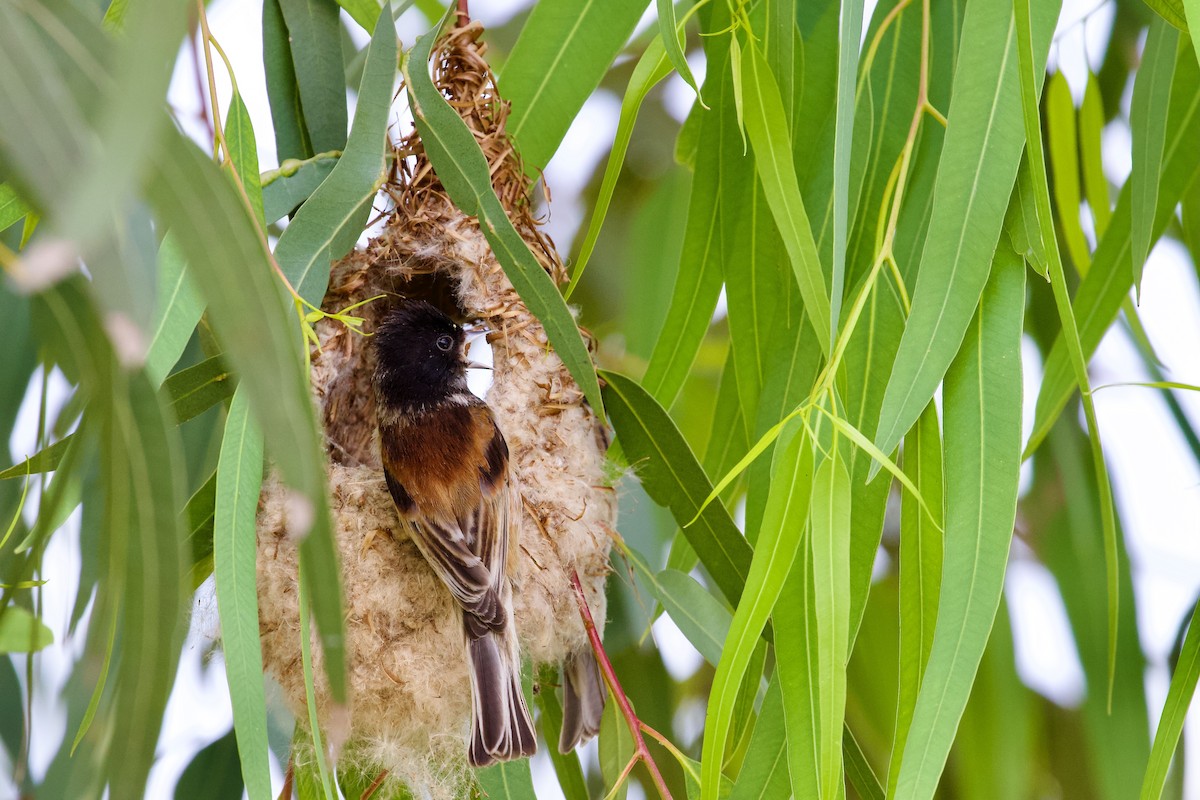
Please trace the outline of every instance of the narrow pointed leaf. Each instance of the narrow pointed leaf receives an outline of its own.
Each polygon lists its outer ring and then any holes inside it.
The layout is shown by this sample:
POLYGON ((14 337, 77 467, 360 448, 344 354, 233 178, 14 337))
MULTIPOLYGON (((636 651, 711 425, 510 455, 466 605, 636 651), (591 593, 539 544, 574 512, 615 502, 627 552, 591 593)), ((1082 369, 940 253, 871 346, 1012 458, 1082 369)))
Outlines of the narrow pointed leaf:
POLYGON ((787 797, 789 793, 789 777, 787 756, 787 740, 780 684, 777 675, 769 684, 742 768, 727 800, 770 800, 787 797))
POLYGON ((724 240, 723 215, 730 213, 721 200, 726 188, 743 179, 750 166, 734 155, 734 133, 725 122, 723 105, 730 100, 717 87, 723 90, 724 62, 715 48, 718 37, 708 37, 709 65, 705 86, 712 109, 699 115, 695 127, 699 129, 693 181, 683 245, 674 289, 662 330, 652 352, 642 383, 646 390, 666 408, 672 405, 690 370, 712 318, 722 288, 724 240))
POLYGON ((1066 286, 1065 277, 1053 225, 1037 104, 1030 27, 1030 0, 1014 0, 1015 16, 1017 21, 1024 123, 1042 240, 1049 259, 1051 283, 1066 343, 1069 349, 1076 380, 1080 389, 1087 421, 1100 500, 1102 529, 1104 533, 1106 570, 1108 594, 1108 634, 1109 648, 1107 693, 1110 707, 1116 668, 1119 597, 1118 550, 1114 507, 1089 380, 1086 360, 1079 341, 1078 330, 1066 286))
POLYGON ((852 145, 854 141, 856 100, 855 91, 858 79, 859 45, 862 34, 863 0, 850 0, 842 3, 840 31, 834 140, 832 246, 831 329, 830 342, 837 340, 842 298, 845 282, 848 227, 852 223, 849 199, 852 145))
POLYGON ((377 0, 337 0, 338 4, 366 31, 373 31, 380 15, 381 3, 377 0))
MULTIPOLYGON (((909 316, 884 397, 875 443, 882 452, 892 453, 932 397, 962 341, 988 277, 1006 208, 1017 173, 1024 139, 1022 125, 1015 31, 1011 0, 984 0, 970 3, 966 9, 946 133, 933 196, 933 208, 909 316)), ((1035 62, 1040 76, 1060 3, 1037 2, 1034 20, 1035 62)))
POLYGON ((314 153, 305 125, 295 69, 292 62, 291 40, 281 6, 281 0, 264 0, 262 16, 263 57, 268 96, 276 142, 277 160, 281 163, 289 159, 304 159, 314 153))
POLYGON ((670 417, 647 392, 626 376, 604 371, 606 402, 611 405, 612 420, 620 443, 632 463, 636 464, 645 489, 652 499, 670 510, 705 567, 713 577, 722 594, 733 603, 740 598, 750 568, 752 551, 722 503, 713 501, 702 513, 698 510, 711 490, 711 483, 670 417))
POLYGON ((29 205, 25 203, 9 183, 0 184, 0 231, 3 231, 23 218, 32 210, 29 205))
POLYGON ((1101 141, 1105 120, 1098 79, 1096 75, 1089 71, 1088 80, 1079 114, 1079 145, 1084 191, 1095 225, 1096 242, 1102 241, 1107 231, 1112 214, 1110 203, 1108 180, 1104 173, 1101 141))
POLYGON ((904 467, 934 513, 933 521, 919 506, 911 494, 902 496, 900 544, 900 615, 899 626, 900 648, 900 690, 895 734, 889 772, 888 792, 894 794, 906 740, 931 649, 938 612, 943 560, 943 533, 935 526, 944 524, 944 488, 942 443, 936 406, 931 402, 904 441, 904 467))
POLYGON ((674 69, 692 89, 696 93, 697 99, 702 101, 700 97, 700 90, 688 64, 681 43, 682 26, 677 22, 673 0, 656 0, 661 41, 664 42, 666 55, 674 69))
POLYGON ((1132 194, 1131 251, 1133 282, 1139 296, 1143 268, 1152 241, 1167 128, 1167 119, 1179 38, 1178 30, 1159 18, 1152 18, 1140 66, 1136 75, 1130 112, 1130 123, 1132 138, 1132 171, 1129 178, 1132 194))
POLYGON ((347 144, 347 117, 346 90, 341 51, 339 8, 335 0, 278 0, 290 43, 293 67, 309 141, 316 152, 342 149, 347 144))
POLYGON ((541 169, 547 165, 587 97, 595 90, 615 57, 625 45, 646 5, 648 0, 564 0, 560 2, 536 3, 500 74, 498 91, 512 104, 507 130, 516 143, 528 167, 541 169))
POLYGON ((824 353, 830 353, 829 333, 831 329, 829 295, 808 216, 805 209, 792 159, 785 115, 778 87, 765 59, 757 47, 751 46, 746 49, 742 72, 742 86, 745 99, 745 128, 755 154, 755 163, 765 196, 783 241, 816 335, 824 353))
POLYGON ((159 250, 157 262, 158 276, 157 286, 158 296, 155 320, 151 330, 151 340, 147 358, 147 373, 156 385, 160 384, 181 357, 202 314, 204 307, 187 267, 186 261, 175 236, 169 233, 164 238, 159 250))
MULTIPOLYGON (((585 270, 599 235, 621 172, 640 108, 650 90, 671 72, 661 35, 652 39, 636 65, 622 100, 615 138, 607 160, 601 186, 596 198, 589 224, 565 294, 569 298, 585 270)), ((659 0, 665 3, 673 10, 669 0, 659 0)))
POLYGON ((1140 795, 1141 800, 1156 800, 1161 797, 1171 761, 1182 733, 1184 723, 1200 674, 1200 604, 1193 613, 1172 677, 1167 696, 1154 738, 1153 744, 1140 795))
MULTIPOLYGON (((1093 265, 1076 291, 1073 307, 1084 357, 1090 357, 1109 328, 1133 284, 1132 271, 1126 268, 1131 257, 1131 188, 1127 183, 1121 192, 1108 229, 1093 257, 1093 265)), ((1175 71, 1175 85, 1171 94, 1171 106, 1166 125, 1167 134, 1156 214, 1152 234, 1154 238, 1162 235, 1187 187, 1200 175, 1200 149, 1194 145, 1200 138, 1200 68, 1190 52, 1181 50, 1175 71)), ((1035 413, 1035 420, 1026 451, 1026 458, 1036 450, 1069 400, 1077 384, 1066 341, 1060 336, 1046 361, 1035 413)))
POLYGON ((1081 201, 1079 151, 1075 110, 1068 83, 1062 72, 1056 72, 1047 80, 1044 105, 1046 110, 1047 150, 1053 183, 1055 207, 1071 259, 1081 274, 1086 272, 1090 262, 1090 254, 1080 221, 1080 205, 1081 201))
POLYGON ((785 432, 777 450, 767 508, 742 597, 738 603, 711 689, 705 723, 702 770, 702 799, 716 798, 721 784, 722 763, 739 688, 754 650, 801 544, 812 491, 812 445, 802 425, 795 423, 785 432))
POLYGON ((1021 376, 1020 345, 1025 295, 1024 266, 1014 254, 1001 249, 962 349, 947 372, 944 393, 945 427, 946 532, 940 603, 932 647, 904 749, 895 796, 901 798, 931 797, 936 790, 990 632, 1001 595, 1015 517, 1020 461, 1021 421, 1021 376))
POLYGON ((810 525, 810 539, 812 548, 817 637, 820 737, 820 781, 822 797, 834 797, 843 791, 842 734, 846 700, 846 664, 848 657, 850 576, 849 572, 850 518, 850 477, 834 446, 830 456, 821 463, 813 480, 810 525))
POLYGON ((312 305, 319 306, 324 297, 331 263, 349 251, 363 231, 376 193, 384 178, 387 121, 392 99, 397 57, 395 30, 389 13, 380 17, 370 44, 359 92, 352 135, 329 176, 303 205, 280 238, 275 250, 275 258, 295 290, 312 305))
POLYGON ((260 641, 256 575, 256 520, 263 465, 262 434, 250 414, 245 392, 237 392, 227 417, 217 472, 214 529, 214 572, 227 679, 229 684, 243 781, 252 800, 271 797, 268 755, 266 706, 260 641))

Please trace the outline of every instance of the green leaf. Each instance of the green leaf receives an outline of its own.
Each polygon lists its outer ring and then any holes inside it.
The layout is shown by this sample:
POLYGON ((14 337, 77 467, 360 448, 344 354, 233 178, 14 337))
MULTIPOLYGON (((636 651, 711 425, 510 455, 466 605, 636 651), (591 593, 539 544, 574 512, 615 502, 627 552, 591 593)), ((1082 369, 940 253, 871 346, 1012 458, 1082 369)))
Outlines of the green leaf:
POLYGON ((620 443, 632 463, 637 464, 644 488, 655 502, 670 509, 685 535, 725 597, 735 603, 740 597, 751 565, 752 551, 722 503, 710 503, 691 526, 686 524, 696 516, 711 487, 707 477, 673 421, 645 390, 623 375, 605 371, 603 376, 606 383, 605 396, 620 443))
MULTIPOLYGON (((968 704, 964 712, 956 742, 953 770, 958 796, 994 800, 1026 800, 1037 793, 1034 780, 1041 777, 1040 754, 1045 752, 1045 742, 1035 735, 1038 709, 1035 705, 1033 693, 1021 682, 1015 662, 1012 626, 1008 611, 1008 603, 1002 598, 994 627, 978 671, 968 704)), ((1087 792, 1074 774, 1069 776, 1074 788, 1087 792)), ((1055 770, 1064 777, 1071 773, 1055 770)))
POLYGON ((530 762, 527 758, 514 761, 502 762, 478 772, 478 780, 487 797, 499 800, 536 800, 534 792, 530 768, 530 762))
POLYGON ((705 722, 701 784, 705 800, 716 797, 720 784, 723 756, 733 720, 733 709, 744 674, 801 543, 813 488, 812 444, 802 424, 794 421, 781 435, 772 472, 771 489, 759 537, 746 581, 746 590, 738 602, 711 688, 705 722))
POLYGON ((634 754, 635 748, 632 736, 616 704, 610 696, 603 712, 598 740, 599 761, 606 791, 606 800, 624 800, 627 795, 627 784, 623 782, 618 786, 618 779, 634 754))
POLYGON ((352 134, 330 175, 300 208, 275 247, 276 260, 296 292, 314 306, 320 306, 327 288, 330 264, 351 249, 365 227, 374 198, 384 178, 387 121, 393 94, 397 55, 395 31, 389 14, 381 15, 370 45, 358 97, 352 134))
POLYGON ((867 758, 847 724, 843 729, 843 745, 844 761, 846 765, 846 775, 849 781, 862 800, 885 800, 885 793, 867 758))
POLYGON ((744 762, 729 796, 729 800, 772 800, 789 796, 789 776, 786 752, 787 739, 785 728, 784 712, 779 680, 777 676, 769 684, 744 762))
POLYGON ((542 665, 538 672, 538 682, 540 689, 534 696, 541 710, 540 716, 543 739, 547 744, 546 751, 554 768, 558 783, 566 800, 588 800, 587 786, 578 755, 575 751, 566 754, 560 753, 557 746, 560 736, 562 726, 563 710, 554 687, 559 681, 559 669, 553 665, 542 665))
POLYGON ((1163 19, 1182 32, 1187 33, 1189 26, 1188 16, 1194 17, 1190 20, 1192 24, 1196 23, 1194 5, 1189 9, 1189 3, 1194 3, 1194 0, 1145 0, 1146 5, 1152 9, 1163 19))
POLYGON ((785 774, 790 774, 791 793, 798 798, 816 798, 821 796, 819 696, 817 638, 812 547, 802 546, 785 581, 773 615, 776 632, 775 639, 776 673, 782 692, 782 702, 787 733, 785 774))
POLYGON ((220 356, 215 356, 172 375, 163 383, 162 392, 171 401, 171 409, 180 424, 197 416, 235 393, 231 374, 220 356))
MULTIPOLYGON (((907 323, 884 396, 875 441, 880 451, 891 453, 926 406, 960 346, 987 280, 1008 200, 1018 171, 1023 143, 1015 32, 1011 0, 985 0, 967 5, 946 134, 933 195, 933 208, 907 323)), ((1060 3, 1037 2, 1034 35, 1037 70, 1042 70, 1060 3)))
POLYGON ((894 795, 905 744, 933 642, 943 571, 943 535, 937 526, 944 525, 944 501, 943 452, 936 405, 931 402, 906 437, 903 451, 905 471, 925 498, 934 516, 933 520, 919 507, 911 493, 902 496, 899 566, 900 617, 899 622, 900 654, 899 698, 896 727, 889 771, 889 794, 894 795))
POLYGON ((24 479, 26 475, 50 472, 54 470, 62 460, 73 438, 67 437, 52 444, 25 460, 11 467, 0 472, 0 480, 19 478, 24 479))
POLYGON ((350 15, 352 19, 368 32, 373 31, 380 15, 381 5, 378 0, 337 0, 338 4, 350 15))
POLYGON ((1001 595, 1015 517, 1020 461, 1021 419, 1021 369, 1020 350, 1025 292, 1024 267, 1015 255, 1001 248, 962 349, 946 374, 944 393, 945 433, 946 531, 940 602, 932 647, 904 749, 896 792, 897 797, 930 797, 937 787, 992 626, 1001 595))
POLYGON ((821 797, 834 797, 843 791, 842 736, 846 699, 846 663, 848 659, 850 573, 850 480, 848 472, 839 458, 836 439, 828 457, 821 462, 812 481, 812 501, 810 513, 810 540, 812 549, 817 637, 820 736, 819 743, 821 797))
POLYGON ((24 202, 16 191, 10 184, 0 184, 0 231, 3 231, 20 220, 33 209, 24 202))
MULTIPOLYGON (((1131 257, 1131 188, 1127 183, 1121 192, 1107 232, 1094 254, 1092 267, 1076 291, 1073 310, 1078 326, 1080 343, 1085 357, 1090 357, 1107 331, 1132 286, 1132 271, 1125 268, 1131 257)), ((1191 53, 1181 50, 1175 72, 1175 85, 1171 94, 1171 107, 1166 126, 1167 135, 1153 237, 1160 236, 1174 215, 1174 210, 1185 190, 1200 173, 1200 149, 1193 144, 1200 139, 1200 68, 1191 53)), ((1026 458, 1036 450, 1069 400, 1076 385, 1076 378, 1065 341, 1060 335, 1045 363, 1043 379, 1036 407, 1034 427, 1026 449, 1026 458)))
POLYGON ((690 575, 674 569, 663 569, 648 583, 655 596, 680 630, 712 666, 719 664, 723 644, 727 637, 732 617, 728 610, 690 575))
MULTIPOLYGON (((1182 5, 1186 24, 1182 25, 1176 24, 1177 28, 1186 33, 1190 31, 1200 31, 1200 0, 1162 0, 1162 2, 1177 5, 1182 5)), ((1200 59, 1200 34, 1189 35, 1196 51, 1197 59, 1200 59)))
POLYGON ((626 43, 647 4, 646 0, 561 0, 557 2, 535 4, 499 77, 498 93, 512 104, 506 130, 515 142, 527 168, 540 169, 547 165, 586 99, 597 87, 613 60, 626 43))
POLYGON ((213 572, 213 560, 216 489, 216 470, 190 497, 181 514, 187 534, 187 542, 191 557, 191 585, 196 589, 213 572))
POLYGON ((453 202, 467 215, 479 217, 480 227, 507 276, 525 303, 542 324, 555 351, 570 371, 597 415, 603 420, 604 412, 599 385, 590 356, 572 316, 556 286, 511 223, 492 186, 488 166, 478 144, 466 125, 433 84, 427 68, 430 51, 438 33, 436 28, 418 39, 405 65, 405 78, 411 94, 416 126, 434 169, 453 202))
MULTIPOLYGON (((214 356, 198 364, 171 375, 163 384, 159 392, 162 401, 170 406, 177 423, 183 423, 197 416, 233 394, 234 388, 231 374, 225 366, 220 356, 214 356)), ((74 434, 70 434, 18 464, 0 472, 0 480, 24 477, 28 474, 44 473, 54 471, 59 465, 74 438, 74 434)))
POLYGON ((270 771, 268 767, 267 724, 258 610, 256 567, 256 521, 263 466, 262 434, 250 415, 245 393, 240 391, 235 395, 227 417, 217 470, 213 538, 214 570, 223 649, 237 735, 242 777, 252 800, 271 797, 270 771))
POLYGON ((261 174, 265 218, 268 223, 273 223, 292 212, 309 198, 329 175, 341 156, 341 152, 334 151, 320 154, 303 161, 292 159, 285 160, 278 169, 261 174))
POLYGON ((309 140, 315 152, 343 149, 347 143, 347 123, 346 90, 342 61, 339 7, 335 0, 278 0, 286 27, 299 96, 309 140))
POLYGON ((778 88, 763 55, 756 46, 749 46, 742 73, 744 94, 746 98, 746 132, 754 150, 756 167, 766 199, 784 243, 815 333, 824 353, 830 353, 830 305, 824 277, 793 164, 785 116, 778 88))
POLYGON ((1049 268, 1040 233, 1033 193, 1032 181, 1029 170, 1028 160, 1023 157, 1005 220, 1005 226, 1011 246, 1018 254, 1022 256, 1031 269, 1048 280, 1049 268))
POLYGON ((642 383, 648 393, 665 407, 671 406, 683 385, 710 324, 723 283, 723 215, 727 210, 721 199, 729 186, 735 186, 744 179, 749 168, 744 159, 732 157, 734 133, 724 121, 724 93, 709 90, 708 86, 723 87, 720 56, 710 51, 708 75, 705 85, 714 108, 698 117, 698 141, 687 223, 675 285, 661 332, 654 346, 642 383))
POLYGON ((1144 777, 1140 796, 1142 800, 1157 800, 1162 794, 1168 770, 1182 732, 1183 726, 1200 674, 1200 604, 1193 611, 1178 661, 1175 666, 1167 696, 1154 739, 1149 762, 1144 777))
MULTIPOLYGON (((1075 420, 1064 420, 1054 428, 1045 457, 1053 459, 1055 480, 1061 501, 1058 514, 1045 521, 1046 531, 1053 530, 1056 535, 1040 536, 1039 556, 1059 585, 1087 685, 1094 688, 1084 697, 1079 712, 1084 735, 1081 759, 1087 766, 1078 777, 1089 780, 1093 788, 1088 795, 1103 800, 1124 800, 1137 797, 1151 752, 1144 676, 1147 664, 1140 645, 1137 621, 1139 615, 1129 565, 1124 548, 1118 548, 1120 614, 1123 621, 1118 632, 1118 669, 1110 702, 1103 688, 1108 678, 1107 617, 1110 594, 1104 582, 1097 579, 1105 569, 1105 554, 1093 469, 1087 462, 1088 441, 1075 420)), ((1120 270, 1127 277, 1130 270, 1120 270)))
POLYGON ((193 798, 204 798, 208 800, 240 800, 243 792, 243 781, 237 770, 237 763, 240 748, 233 729, 223 736, 200 750, 184 770, 176 786, 174 796, 178 800, 189 800, 193 798))
POLYGON ((281 164, 288 159, 303 159, 314 154, 305 124, 295 69, 292 60, 291 40, 281 7, 281 0, 264 0, 262 17, 263 55, 268 97, 276 140, 277 159, 281 164))
MULTIPOLYGON (((101 86, 90 133, 92 148, 75 153, 88 162, 75 177, 67 199, 47 208, 54 231, 64 231, 86 249, 113 236, 106 226, 115 217, 119 219, 132 203, 146 163, 169 124, 162 107, 188 17, 184 3, 154 4, 134 3, 121 22, 122 35, 109 39, 111 56, 107 66, 111 81, 101 86), (109 213, 96 213, 100 209, 112 209, 109 213)), ((145 329, 149 324, 150 299, 153 295, 153 274, 144 288, 138 264, 123 254, 113 260, 92 258, 87 263, 103 300, 103 284, 114 283, 127 287, 128 296, 107 304, 124 311, 145 329), (139 308, 141 292, 149 291, 144 310, 139 308)), ((144 265, 152 270, 153 260, 144 265)))
POLYGON ((1101 140, 1105 123, 1101 93, 1097 76, 1089 70, 1088 80, 1078 118, 1079 144, 1084 191, 1095 225, 1096 242, 1102 241, 1107 231, 1112 212, 1110 205, 1108 180, 1103 171, 1103 153, 1101 140))
MULTIPOLYGON (((659 26, 659 36, 666 49, 666 54, 675 70, 696 94, 698 103, 704 104, 699 88, 687 62, 681 41, 686 38, 682 23, 677 22, 673 0, 656 0, 659 26)), ((691 6, 694 11, 699 6, 691 6)), ((686 15, 683 22, 686 23, 686 15)))
POLYGON ((1134 84, 1130 115, 1132 139, 1132 170, 1129 178, 1132 199, 1131 218, 1131 254, 1134 285, 1139 297, 1143 267, 1152 243, 1166 135, 1166 125, 1179 40, 1178 30, 1169 26, 1161 17, 1151 20, 1141 63, 1134 84))
POLYGON ((239 93, 234 91, 228 110, 224 135, 229 151, 229 156, 256 217, 265 230, 263 199, 260 179, 256 140, 249 112, 239 93))
POLYGON ((1090 265, 1090 253, 1080 220, 1081 189, 1080 182, 1079 146, 1076 131, 1076 113, 1067 80, 1061 72, 1056 72, 1048 79, 1045 90, 1046 127, 1048 135, 1048 154, 1053 183, 1055 207, 1071 259, 1082 275, 1090 265))
POLYGON ((54 639, 52 631, 37 617, 23 607, 11 605, 0 610, 0 653, 31 653, 36 652, 53 643, 54 639))
MULTIPOLYGON (((597 195, 591 217, 565 296, 569 298, 583 275, 599 235, 621 171, 641 105, 649 91, 671 72, 661 34, 652 39, 636 65, 622 100, 615 138, 605 168, 600 189, 597 195)), ((664 2, 674 15, 670 0, 659 0, 660 7, 664 2)))
POLYGON ((157 286, 158 298, 146 365, 147 373, 156 385, 160 385, 182 355, 203 312, 204 307, 188 270, 186 261, 175 236, 168 232, 159 249, 157 261, 158 277, 157 286))
POLYGON ((1065 338, 1070 351, 1076 380, 1080 388, 1091 441, 1094 467, 1099 488, 1102 527, 1104 532, 1108 597, 1109 664, 1108 695, 1111 701, 1116 669, 1119 597, 1118 546, 1112 492, 1100 439, 1100 432, 1090 388, 1086 361, 1079 341, 1077 325, 1071 307, 1053 225, 1033 77, 1031 45, 1029 31, 1029 0, 1014 0, 1018 25, 1024 119, 1042 240, 1049 257, 1051 283, 1065 338))
POLYGON ((842 5, 839 41, 839 54, 835 121, 832 204, 833 208, 832 231, 832 279, 830 313, 831 325, 830 342, 837 340, 846 268, 847 229, 852 222, 849 199, 852 145, 855 137, 855 89, 858 77, 859 45, 862 36, 863 0, 850 0, 842 5))

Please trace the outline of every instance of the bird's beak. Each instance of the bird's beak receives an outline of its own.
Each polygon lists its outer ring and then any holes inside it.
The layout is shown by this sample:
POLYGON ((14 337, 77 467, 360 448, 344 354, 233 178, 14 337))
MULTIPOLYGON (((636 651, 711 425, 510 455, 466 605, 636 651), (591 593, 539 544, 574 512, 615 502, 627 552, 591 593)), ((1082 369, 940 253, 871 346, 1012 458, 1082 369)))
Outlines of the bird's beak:
POLYGON ((481 362, 470 360, 467 364, 467 369, 476 369, 491 370, 493 369, 492 365, 486 364, 481 362))

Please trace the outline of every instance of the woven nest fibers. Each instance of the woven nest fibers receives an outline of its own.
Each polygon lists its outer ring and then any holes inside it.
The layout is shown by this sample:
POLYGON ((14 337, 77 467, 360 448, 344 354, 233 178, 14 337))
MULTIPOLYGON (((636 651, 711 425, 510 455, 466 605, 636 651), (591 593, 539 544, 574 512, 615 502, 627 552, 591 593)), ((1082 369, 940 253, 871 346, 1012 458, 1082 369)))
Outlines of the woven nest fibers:
MULTIPOLYGON (((494 364, 493 382, 485 398, 508 444, 513 478, 520 491, 519 564, 514 577, 514 610, 523 654, 535 664, 556 663, 589 647, 570 584, 576 570, 597 623, 603 625, 608 555, 615 527, 616 499, 604 466, 608 437, 558 356, 549 348, 546 333, 515 292, 473 218, 466 217, 448 201, 414 133, 398 145, 395 174, 387 189, 396 206, 379 237, 334 266, 323 308, 332 312, 383 293, 386 297, 358 308, 368 334, 400 297, 420 297, 434 301, 458 319, 478 319, 487 323, 494 364)), ((312 383, 326 432, 330 492, 343 580, 349 677, 349 739, 340 766, 380 770, 436 796, 450 794, 468 776, 465 759, 470 697, 459 611, 447 591, 400 528, 377 455, 370 340, 327 318, 316 324, 321 347, 312 353, 312 383)), ((524 174, 502 130, 508 107, 495 96, 475 24, 450 33, 435 55, 435 78, 476 133, 492 166, 497 189, 517 226, 552 276, 562 279, 562 263, 531 217, 524 174)), ((258 584, 263 654, 267 670, 278 681, 298 719, 306 720, 297 597, 297 545, 289 530, 286 494, 278 483, 268 479, 260 500, 258 527, 258 584)), ((330 699, 314 637, 317 708, 323 727, 337 712, 330 699)))

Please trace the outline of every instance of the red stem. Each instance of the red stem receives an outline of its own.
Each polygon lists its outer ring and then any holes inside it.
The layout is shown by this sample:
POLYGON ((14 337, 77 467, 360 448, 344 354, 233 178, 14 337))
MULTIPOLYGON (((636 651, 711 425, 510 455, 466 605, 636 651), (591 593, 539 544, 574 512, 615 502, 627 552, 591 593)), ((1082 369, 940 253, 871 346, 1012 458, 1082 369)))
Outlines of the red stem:
POLYGON ((360 800, 369 800, 376 792, 382 784, 388 775, 388 771, 383 769, 369 787, 363 793, 360 800))
POLYGON ((294 760, 289 759, 289 761, 284 779, 283 787, 278 797, 278 800, 291 800, 293 791, 294 771, 294 760))
POLYGON ((649 750, 642 733, 642 725, 623 690, 604 648, 586 600, 583 589, 576 571, 572 569, 571 580, 577 602, 591 646, 605 680, 634 738, 635 744, 635 758, 644 762, 658 791, 663 800, 674 800, 649 750))

